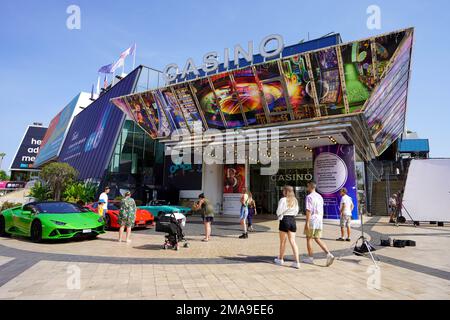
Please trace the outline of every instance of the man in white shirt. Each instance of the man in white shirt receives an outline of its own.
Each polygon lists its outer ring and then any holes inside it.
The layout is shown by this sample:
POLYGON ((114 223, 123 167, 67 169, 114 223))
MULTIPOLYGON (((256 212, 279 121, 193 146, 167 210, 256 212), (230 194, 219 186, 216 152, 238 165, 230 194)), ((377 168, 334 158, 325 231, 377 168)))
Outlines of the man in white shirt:
POLYGON ((330 266, 334 261, 335 258, 328 249, 324 242, 320 239, 322 234, 323 226, 323 210, 324 202, 322 196, 316 192, 316 186, 315 182, 309 182, 307 186, 308 195, 306 198, 306 219, 304 233, 307 239, 307 245, 308 257, 302 261, 308 264, 314 264, 313 256, 312 243, 313 239, 327 255, 326 266, 330 266))
POLYGON ((351 227, 350 229, 352 218, 352 212, 354 208, 354 205, 352 199, 347 193, 348 193, 346 188, 342 188, 340 191, 341 198, 340 205, 340 221, 341 233, 341 237, 336 240, 339 241, 344 241, 344 229, 345 227, 347 230, 347 237, 345 241, 350 241, 350 239, 351 227))
POLYGON ((110 190, 109 186, 106 186, 103 193, 101 193, 99 197, 99 201, 102 200, 105 202, 104 207, 103 206, 105 215, 108 208, 108 203, 109 197, 108 199, 108 194, 110 191, 110 190))

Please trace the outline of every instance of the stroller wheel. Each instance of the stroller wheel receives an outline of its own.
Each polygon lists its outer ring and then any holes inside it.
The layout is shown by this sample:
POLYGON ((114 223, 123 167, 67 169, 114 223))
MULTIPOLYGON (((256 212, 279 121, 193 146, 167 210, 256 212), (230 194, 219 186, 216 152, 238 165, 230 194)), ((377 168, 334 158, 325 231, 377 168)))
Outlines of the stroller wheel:
POLYGON ((184 245, 185 248, 189 248, 190 246, 188 242, 187 241, 184 245))
POLYGON ((174 250, 178 251, 179 249, 179 248, 178 244, 174 246, 174 250))
POLYGON ((163 249, 166 250, 168 249, 168 247, 165 243, 165 245, 163 245, 163 249))

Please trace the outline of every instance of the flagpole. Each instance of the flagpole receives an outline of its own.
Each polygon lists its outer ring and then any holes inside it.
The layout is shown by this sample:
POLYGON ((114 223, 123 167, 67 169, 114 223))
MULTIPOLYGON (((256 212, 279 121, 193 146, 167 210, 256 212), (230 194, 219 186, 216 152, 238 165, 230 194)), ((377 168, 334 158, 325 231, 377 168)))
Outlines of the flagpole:
POLYGON ((135 46, 133 54, 133 71, 135 68, 136 54, 137 47, 136 43, 135 46))
POLYGON ((97 89, 96 87, 97 91, 97 95, 101 94, 100 93, 100 73, 98 73, 98 74, 97 89))

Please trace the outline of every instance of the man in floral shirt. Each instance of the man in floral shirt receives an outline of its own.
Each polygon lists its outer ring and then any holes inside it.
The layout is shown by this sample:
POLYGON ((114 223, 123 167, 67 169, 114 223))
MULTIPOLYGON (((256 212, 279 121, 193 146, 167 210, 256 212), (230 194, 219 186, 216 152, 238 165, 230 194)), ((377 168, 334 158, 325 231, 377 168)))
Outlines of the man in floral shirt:
POLYGON ((126 242, 129 243, 131 242, 130 235, 131 237, 131 230, 135 223, 136 205, 134 200, 131 196, 131 192, 126 192, 124 197, 121 202, 120 213, 119 212, 118 222, 120 226, 119 235, 119 242, 123 241, 122 240, 125 227, 126 227, 126 242))

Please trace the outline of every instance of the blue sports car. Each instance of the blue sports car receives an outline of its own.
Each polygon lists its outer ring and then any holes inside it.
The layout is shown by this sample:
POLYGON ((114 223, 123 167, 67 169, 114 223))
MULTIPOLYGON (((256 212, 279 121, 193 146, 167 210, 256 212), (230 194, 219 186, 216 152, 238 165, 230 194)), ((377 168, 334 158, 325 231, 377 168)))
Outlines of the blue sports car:
POLYGON ((191 215, 192 215, 192 209, 188 207, 173 205, 164 200, 153 200, 146 206, 139 206, 140 210, 141 209, 147 210, 151 212, 156 216, 159 216, 160 214, 173 213, 177 212, 181 213, 186 216, 191 215))

